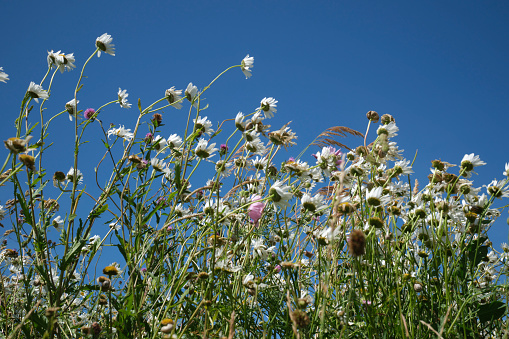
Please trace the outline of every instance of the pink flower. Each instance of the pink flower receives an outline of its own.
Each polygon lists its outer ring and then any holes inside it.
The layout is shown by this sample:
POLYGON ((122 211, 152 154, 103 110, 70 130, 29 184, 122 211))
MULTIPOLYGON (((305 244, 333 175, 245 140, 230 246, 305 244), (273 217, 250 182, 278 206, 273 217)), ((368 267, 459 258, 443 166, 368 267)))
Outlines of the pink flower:
POLYGON ((257 201, 262 199, 262 197, 258 195, 254 195, 253 197, 252 195, 251 201, 253 202, 248 208, 248 212, 249 216, 252 220, 256 227, 258 226, 258 222, 262 215, 265 205, 266 204, 261 202, 257 202, 257 201))

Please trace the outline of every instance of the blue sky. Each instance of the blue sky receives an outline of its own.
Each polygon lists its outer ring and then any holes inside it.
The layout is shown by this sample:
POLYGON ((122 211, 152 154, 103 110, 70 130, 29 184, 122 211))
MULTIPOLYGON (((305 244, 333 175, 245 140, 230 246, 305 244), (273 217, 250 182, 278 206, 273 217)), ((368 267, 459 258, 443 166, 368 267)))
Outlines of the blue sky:
MULTIPOLYGON (((104 55, 93 59, 86 72, 87 77, 80 99, 81 108, 96 107, 116 98, 118 88, 127 89, 133 108, 128 111, 117 106, 103 112, 103 122, 133 126, 137 118, 136 101, 140 97, 144 106, 163 96, 164 90, 172 86, 184 89, 190 81, 201 88, 227 67, 239 63, 247 53, 256 58, 252 78, 246 81, 239 69, 232 70, 208 91, 206 97, 211 107, 205 112, 214 124, 235 116, 238 111, 251 112, 263 97, 275 97, 278 101, 278 114, 269 122, 276 128, 289 121, 299 137, 298 144, 288 155, 296 155, 321 132, 331 126, 346 126, 364 132, 366 127, 365 113, 370 110, 393 114, 400 129, 397 141, 409 160, 419 150, 414 169, 423 186, 432 160, 438 158, 458 165, 465 153, 475 153, 489 164, 478 169, 474 183, 479 186, 501 178, 505 162, 509 162, 508 148, 509 66, 509 3, 502 1, 437 1, 419 2, 397 1, 251 1, 155 1, 142 3, 137 1, 24 2, 4 1, 1 6, 0 35, 3 47, 0 53, 0 64, 11 80, 0 84, 0 108, 3 120, 0 129, 3 141, 15 134, 13 122, 19 111, 20 103, 30 81, 39 82, 45 74, 47 50, 58 50, 75 54, 77 69, 56 77, 55 90, 46 105, 48 114, 58 113, 72 96, 79 70, 94 48, 95 38, 106 32, 114 38, 117 56, 104 55)), ((165 135, 182 131, 187 113, 170 109, 164 113, 165 135)), ((67 143, 73 139, 72 125, 65 115, 50 130, 50 138, 67 143)), ((72 164, 72 148, 64 145, 55 158, 55 166, 65 172, 72 164)), ((506 210, 491 233, 497 243, 507 240, 506 210)), ((84 147, 83 157, 98 157, 92 143, 84 147)), ((356 146, 361 140, 345 139, 347 145, 356 146)), ((7 200, 6 192, 0 191, 0 204, 7 200)), ((87 137, 93 141, 98 135, 91 131, 87 137)), ((0 156, 7 156, 7 150, 2 150, 0 156)))

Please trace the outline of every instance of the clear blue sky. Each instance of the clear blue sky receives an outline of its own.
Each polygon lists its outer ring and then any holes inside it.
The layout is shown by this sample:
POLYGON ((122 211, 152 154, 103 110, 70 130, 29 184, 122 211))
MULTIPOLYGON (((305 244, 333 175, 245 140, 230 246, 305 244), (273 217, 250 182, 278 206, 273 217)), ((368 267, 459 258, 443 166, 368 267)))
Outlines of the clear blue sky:
MULTIPOLYGON (((343 125, 364 132, 366 125, 365 113, 370 110, 394 115, 400 130, 397 140, 409 160, 419 150, 414 170, 422 180, 429 173, 430 161, 438 158, 458 165, 465 153, 477 153, 488 165, 478 169, 475 184, 479 186, 501 178, 505 162, 509 162, 508 116, 509 100, 509 2, 503 1, 250 1, 24 1, 4 1, 1 5, 0 35, 2 43, 0 64, 11 79, 5 84, 0 82, 0 108, 3 120, 0 129, 3 140, 14 135, 13 122, 19 111, 20 102, 31 80, 39 83, 45 71, 47 50, 58 50, 75 54, 77 69, 56 77, 55 91, 46 105, 48 114, 59 112, 72 97, 79 70, 94 48, 95 38, 106 32, 114 38, 116 56, 105 55, 94 59, 88 68, 80 108, 95 107, 115 98, 119 87, 128 91, 133 108, 128 111, 115 106, 102 114, 103 123, 124 124, 131 129, 137 117, 136 100, 141 96, 144 106, 163 96, 164 90, 173 86, 184 90, 190 80, 201 89, 227 66, 238 64, 247 53, 256 58, 252 78, 245 80, 239 68, 229 73, 206 94, 210 108, 205 112, 214 124, 235 115, 238 111, 251 112, 263 97, 275 97, 278 101, 278 114, 269 122, 276 128, 291 120, 293 130, 299 135, 298 144, 289 155, 296 155, 318 134, 330 126, 343 125)), ((168 110, 165 114, 164 136, 183 131, 184 111, 168 110)), ((50 129, 50 138, 72 142, 72 126, 65 115, 50 129)), ((63 148, 54 164, 65 173, 72 164, 72 148, 63 148)), ((507 240, 506 210, 492 232, 494 243, 507 240)), ((85 145, 84 155, 96 156, 93 147, 85 145)), ((7 193, 0 191, 0 203, 5 203, 7 193)), ((350 139, 345 143, 354 147, 359 140, 350 139)), ((93 139, 97 136, 91 131, 87 138, 93 139)), ((2 150, 0 156, 7 156, 7 150, 2 150)))

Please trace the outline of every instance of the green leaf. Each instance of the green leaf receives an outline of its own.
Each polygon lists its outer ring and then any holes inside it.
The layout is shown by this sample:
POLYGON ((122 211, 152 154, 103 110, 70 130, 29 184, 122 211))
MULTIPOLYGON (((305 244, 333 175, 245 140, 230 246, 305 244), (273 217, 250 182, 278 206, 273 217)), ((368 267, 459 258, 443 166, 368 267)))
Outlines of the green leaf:
POLYGON ((494 301, 490 303, 482 305, 479 306, 478 315, 480 321, 483 322, 492 321, 496 320, 500 318, 504 315, 506 311, 506 304, 500 301, 494 301))
POLYGON ((97 218, 108 209, 108 204, 104 204, 104 205, 99 206, 90 213, 89 218, 92 219, 97 218))
POLYGON ((485 258, 487 258, 488 250, 488 246, 480 246, 476 249, 474 248, 470 250, 468 254, 469 256, 470 261, 473 262, 474 267, 475 267, 485 258))

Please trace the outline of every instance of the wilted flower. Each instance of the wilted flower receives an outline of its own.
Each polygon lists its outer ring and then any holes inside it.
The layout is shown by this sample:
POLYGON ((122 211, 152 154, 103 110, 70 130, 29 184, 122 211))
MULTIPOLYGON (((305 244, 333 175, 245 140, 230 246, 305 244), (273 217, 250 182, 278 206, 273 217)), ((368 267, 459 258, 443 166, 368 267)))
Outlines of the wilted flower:
POLYGON ((123 90, 122 91, 120 87, 118 93, 118 103, 119 103, 121 107, 129 109, 130 107, 131 109, 131 104, 128 103, 127 98, 129 94, 128 93, 127 94, 125 89, 123 90))
POLYGON ((352 231, 348 240, 348 247, 349 251, 352 256, 357 257, 365 254, 365 250, 366 240, 364 233, 360 230, 357 229, 352 231))
POLYGON ((27 150, 27 146, 28 142, 32 139, 32 136, 28 135, 25 139, 21 139, 14 137, 4 141, 4 144, 7 149, 13 153, 17 154, 18 153, 24 152, 27 150))
POLYGON ((31 82, 27 91, 30 97, 34 99, 38 104, 38 99, 48 99, 49 97, 49 93, 48 95, 47 91, 43 90, 42 86, 34 83, 35 82, 31 82))
POLYGON ((73 116, 76 116, 76 107, 79 102, 79 100, 73 99, 71 100, 65 104, 65 107, 67 111, 69 114, 69 120, 72 121, 73 116))
POLYGON ((21 162, 29 169, 33 171, 35 171, 35 159, 33 156, 26 154, 19 154, 18 157, 20 161, 21 162))
POLYGON ((4 82, 5 84, 7 79, 8 80, 9 80, 8 76, 9 75, 4 72, 3 71, 3 67, 0 67, 0 81, 4 82))
POLYGON ((252 76, 251 72, 251 68, 253 68, 254 58, 255 57, 249 57, 249 54, 242 60, 241 65, 241 69, 247 79, 252 76))
POLYGON ((97 56, 99 57, 101 56, 101 52, 104 52, 109 54, 113 56, 115 56, 115 49, 114 47, 115 45, 111 43, 113 39, 112 38, 110 34, 109 36, 106 32, 104 34, 97 38, 96 41, 96 45, 99 49, 97 56))

